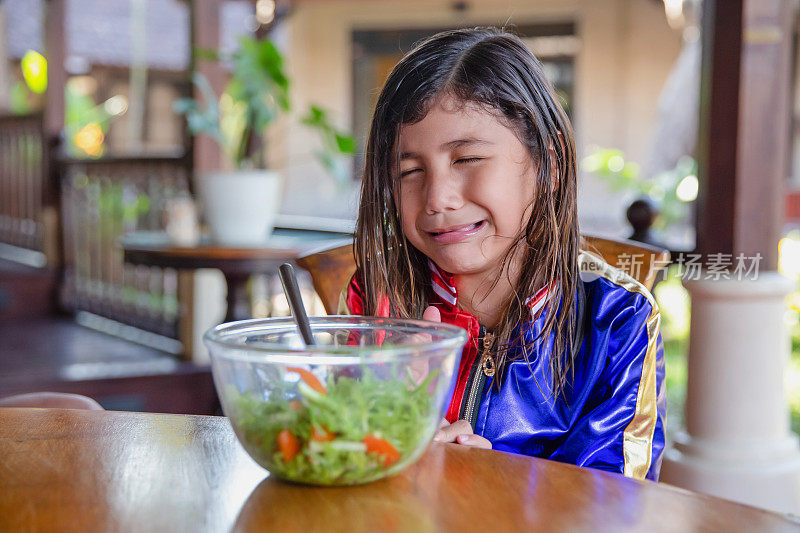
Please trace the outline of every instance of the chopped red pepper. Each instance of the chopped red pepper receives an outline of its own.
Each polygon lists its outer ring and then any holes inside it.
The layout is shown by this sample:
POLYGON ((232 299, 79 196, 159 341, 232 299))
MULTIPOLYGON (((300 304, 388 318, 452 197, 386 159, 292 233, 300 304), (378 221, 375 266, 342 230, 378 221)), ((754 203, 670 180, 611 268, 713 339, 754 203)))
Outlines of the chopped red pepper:
POLYGON ((297 367, 286 367, 286 371, 297 373, 300 375, 302 381, 307 385, 313 389, 321 394, 327 394, 326 388, 322 385, 320 381, 310 371, 297 367))
POLYGON ((368 453, 375 453, 383 456, 383 466, 388 467, 400 459, 400 454, 392 444, 386 440, 372 435, 366 435, 362 441, 366 446, 368 453))
POLYGON ((327 430, 324 426, 319 428, 317 426, 313 426, 312 429, 311 440, 319 442, 330 442, 336 438, 335 434, 327 430))
POLYGON ((297 438, 287 429, 283 429, 278 435, 277 440, 278 449, 282 453, 284 462, 290 462, 299 452, 300 447, 297 438))

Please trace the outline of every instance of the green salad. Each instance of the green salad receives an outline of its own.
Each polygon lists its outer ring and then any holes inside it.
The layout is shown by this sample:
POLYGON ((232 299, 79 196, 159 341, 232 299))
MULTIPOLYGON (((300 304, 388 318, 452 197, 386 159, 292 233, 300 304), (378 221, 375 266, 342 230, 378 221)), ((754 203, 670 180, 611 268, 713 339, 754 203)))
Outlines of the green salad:
POLYGON ((330 374, 324 386, 309 370, 288 366, 285 371, 297 373, 300 377, 295 394, 293 386, 278 379, 267 400, 254 393, 236 394, 234 404, 238 428, 251 453, 262 460, 271 472, 288 480, 318 484, 348 484, 365 482, 382 477, 412 454, 429 431, 431 399, 428 386, 438 372, 431 372, 423 382, 418 384, 410 374, 405 378, 379 379, 368 368, 362 368, 360 378, 340 376, 334 379, 330 374))

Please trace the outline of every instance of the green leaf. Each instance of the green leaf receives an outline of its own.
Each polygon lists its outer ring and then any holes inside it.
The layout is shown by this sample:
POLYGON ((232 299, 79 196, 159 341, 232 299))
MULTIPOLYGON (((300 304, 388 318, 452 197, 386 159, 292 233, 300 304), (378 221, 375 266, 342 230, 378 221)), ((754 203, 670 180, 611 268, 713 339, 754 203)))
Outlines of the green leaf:
POLYGON ((349 135, 342 135, 337 133, 335 136, 337 143, 338 148, 341 153, 346 154, 351 154, 355 153, 356 147, 356 142, 354 137, 349 135))
POLYGON ((189 129, 192 134, 204 133, 209 135, 219 142, 221 141, 221 137, 219 125, 219 119, 220 115, 218 106, 216 96, 207 79, 202 74, 195 72, 192 76, 193 84, 197 87, 203 98, 205 104, 205 108, 201 108, 199 102, 194 99, 186 98, 177 100, 173 105, 173 109, 177 112, 186 116, 189 129))
POLYGON ((328 173, 341 183, 347 182, 347 172, 343 170, 344 165, 340 164, 342 158, 350 156, 355 152, 357 147, 355 139, 349 133, 338 131, 331 123, 328 112, 319 106, 311 104, 301 119, 301 123, 315 131, 319 136, 321 147, 314 152, 318 161, 328 173))
POLYGON ((197 104, 194 99, 189 98, 177 99, 173 104, 173 109, 176 113, 181 114, 185 114, 189 112, 197 109, 197 104))
POLYGON ((328 118, 326 112, 318 106, 311 104, 307 112, 301 120, 301 122, 305 125, 313 127, 324 127, 328 126, 328 118))

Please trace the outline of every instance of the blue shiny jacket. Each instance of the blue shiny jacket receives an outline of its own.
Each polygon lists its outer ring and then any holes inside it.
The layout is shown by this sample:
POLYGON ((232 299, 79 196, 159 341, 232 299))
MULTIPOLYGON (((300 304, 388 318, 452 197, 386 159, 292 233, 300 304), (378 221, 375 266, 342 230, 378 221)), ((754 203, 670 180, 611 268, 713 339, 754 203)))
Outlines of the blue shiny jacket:
MULTIPOLYGON (((657 480, 664 448, 664 427, 665 405, 663 346, 659 332, 660 316, 655 300, 644 287, 626 274, 608 265, 591 253, 583 252, 579 256, 582 284, 581 307, 582 339, 576 358, 574 373, 565 390, 566 398, 553 396, 548 365, 550 343, 540 343, 528 362, 521 359, 511 362, 504 374, 502 387, 493 386, 493 373, 481 351, 485 330, 474 317, 457 308, 457 293, 451 277, 431 263, 432 292, 431 303, 440 309, 442 320, 465 328, 471 337, 464 349, 454 394, 447 416, 448 420, 467 419, 476 433, 488 439, 496 450, 533 456, 624 474, 631 477, 657 480)), ((525 333, 532 340, 544 325, 545 313, 539 311, 546 302, 546 287, 528 299, 533 322, 525 333)), ((355 276, 345 295, 346 311, 361 314, 361 291, 355 276)))

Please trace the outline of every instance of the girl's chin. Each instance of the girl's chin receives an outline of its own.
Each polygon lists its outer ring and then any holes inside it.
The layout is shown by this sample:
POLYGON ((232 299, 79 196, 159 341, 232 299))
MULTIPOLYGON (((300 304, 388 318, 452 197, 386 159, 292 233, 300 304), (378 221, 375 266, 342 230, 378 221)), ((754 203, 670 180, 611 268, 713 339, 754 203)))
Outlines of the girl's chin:
POLYGON ((433 257, 435 263, 450 274, 457 275, 465 275, 479 273, 486 269, 488 261, 476 261, 474 255, 471 257, 455 257, 444 255, 446 256, 433 257))

